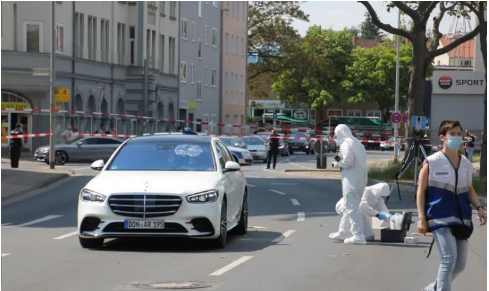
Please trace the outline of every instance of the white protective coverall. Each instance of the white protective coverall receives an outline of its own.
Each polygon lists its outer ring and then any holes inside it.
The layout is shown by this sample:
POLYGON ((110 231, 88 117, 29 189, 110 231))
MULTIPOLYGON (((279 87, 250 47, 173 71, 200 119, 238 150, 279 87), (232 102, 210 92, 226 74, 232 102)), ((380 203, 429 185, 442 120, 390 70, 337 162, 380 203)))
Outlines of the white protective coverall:
POLYGON ((342 240, 346 243, 352 243, 365 244, 366 242, 363 230, 362 216, 359 207, 361 199, 367 183, 367 165, 365 148, 358 139, 353 136, 350 129, 345 124, 340 124, 335 129, 335 135, 340 144, 339 156, 342 160, 333 163, 333 167, 342 168, 342 192, 345 203, 346 210, 341 218, 344 223, 340 223, 340 228, 338 232, 329 234, 330 238, 336 240, 342 240), (350 229, 341 229, 342 226, 347 225, 346 220, 350 223, 350 229), (353 237, 348 237, 350 232, 353 237))
POLYGON ((363 221, 364 233, 367 240, 373 240, 375 236, 372 227, 372 222, 371 217, 373 217, 380 213, 386 214, 388 218, 390 215, 389 211, 385 204, 383 197, 387 197, 390 193, 390 186, 386 183, 380 183, 367 187, 364 192, 360 205, 360 210, 364 218, 363 221))

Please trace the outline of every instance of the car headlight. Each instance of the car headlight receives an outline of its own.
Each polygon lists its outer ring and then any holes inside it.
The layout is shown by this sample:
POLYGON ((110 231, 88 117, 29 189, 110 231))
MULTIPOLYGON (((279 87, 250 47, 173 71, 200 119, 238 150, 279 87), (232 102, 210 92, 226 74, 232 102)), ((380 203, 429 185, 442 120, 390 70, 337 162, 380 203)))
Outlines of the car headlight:
POLYGON ((101 202, 105 201, 106 197, 106 196, 99 193, 97 193, 93 191, 85 189, 83 189, 80 194, 80 198, 82 201, 93 202, 101 202))
POLYGON ((39 149, 38 152, 41 153, 46 153, 50 150, 48 149, 39 149))
POLYGON ((309 144, 309 142, 307 141, 303 143, 304 146, 308 146, 309 144))
POLYGON ((187 196, 187 201, 190 203, 208 203, 215 202, 218 198, 219 194, 217 190, 212 190, 204 192, 195 194, 194 194, 187 196))

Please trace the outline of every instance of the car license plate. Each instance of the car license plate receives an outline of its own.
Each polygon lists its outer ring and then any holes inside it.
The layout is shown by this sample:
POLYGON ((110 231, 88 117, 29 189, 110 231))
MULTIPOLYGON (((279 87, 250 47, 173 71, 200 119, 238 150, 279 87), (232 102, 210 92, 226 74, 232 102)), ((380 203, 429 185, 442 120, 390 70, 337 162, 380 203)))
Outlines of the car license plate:
POLYGON ((124 229, 164 229, 165 224, 165 220, 125 220, 124 223, 124 229))
POLYGON ((291 146, 292 149, 298 149, 300 147, 296 146, 291 146))

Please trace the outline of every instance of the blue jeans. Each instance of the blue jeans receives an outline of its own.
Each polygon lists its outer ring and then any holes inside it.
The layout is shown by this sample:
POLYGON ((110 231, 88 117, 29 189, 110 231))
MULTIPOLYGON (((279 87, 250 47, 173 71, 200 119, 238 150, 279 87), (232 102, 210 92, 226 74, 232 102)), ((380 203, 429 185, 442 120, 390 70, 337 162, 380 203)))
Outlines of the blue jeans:
POLYGON ((474 148, 466 148, 467 156, 468 160, 471 162, 473 162, 474 148))
POLYGON ((453 235, 449 227, 444 227, 433 231, 433 236, 440 254, 441 261, 436 281, 423 289, 425 291, 451 291, 451 283, 464 269, 466 265, 468 248, 468 240, 457 240, 453 235))

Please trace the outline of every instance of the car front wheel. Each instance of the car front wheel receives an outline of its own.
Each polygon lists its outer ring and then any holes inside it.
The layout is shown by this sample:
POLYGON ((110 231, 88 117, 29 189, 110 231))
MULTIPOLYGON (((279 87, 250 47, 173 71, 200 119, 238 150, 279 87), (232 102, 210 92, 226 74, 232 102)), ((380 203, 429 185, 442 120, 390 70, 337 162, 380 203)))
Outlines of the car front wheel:
POLYGON ((218 237, 212 241, 212 246, 219 249, 223 248, 226 244, 227 240, 227 207, 226 200, 223 200, 221 208, 220 223, 219 229, 220 233, 218 237))
POLYGON ((61 151, 57 151, 55 155, 55 164, 58 165, 63 165, 68 161, 68 157, 66 153, 61 151))
POLYGON ((80 244, 83 248, 94 249, 102 247, 104 240, 103 238, 92 238, 90 239, 79 237, 79 240, 80 244))

